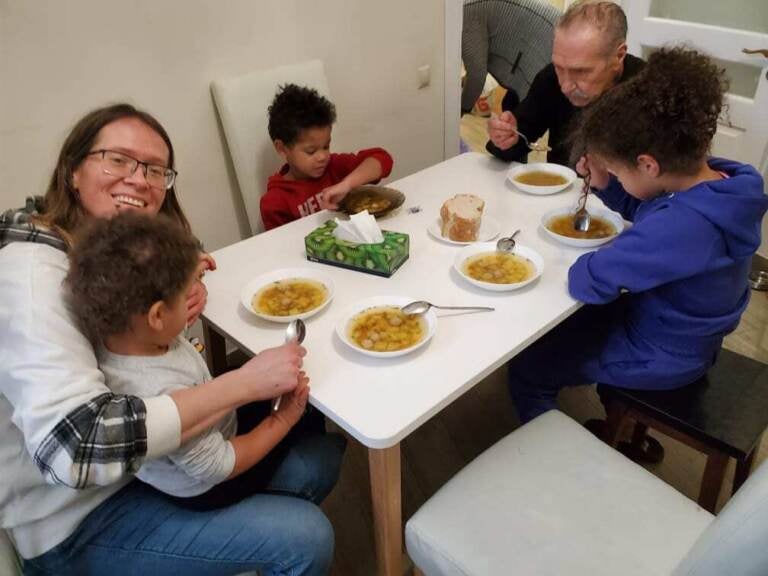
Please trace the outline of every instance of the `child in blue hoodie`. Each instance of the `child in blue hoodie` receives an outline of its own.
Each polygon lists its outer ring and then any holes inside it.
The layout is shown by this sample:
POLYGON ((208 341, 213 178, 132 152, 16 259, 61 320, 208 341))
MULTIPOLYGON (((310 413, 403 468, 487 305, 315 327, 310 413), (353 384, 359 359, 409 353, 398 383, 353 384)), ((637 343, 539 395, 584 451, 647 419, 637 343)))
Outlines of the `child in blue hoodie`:
POLYGON ((584 112, 577 138, 585 152, 577 168, 591 176, 592 189, 609 207, 634 224, 610 244, 579 258, 569 270, 569 294, 586 305, 569 319, 513 359, 509 365, 509 386, 521 420, 527 421, 556 406, 556 395, 562 387, 596 382, 633 389, 675 389, 700 378, 714 362, 724 336, 735 329, 749 300, 748 275, 751 257, 760 245, 760 223, 768 205, 760 174, 749 165, 708 156, 726 90, 723 72, 706 57, 690 49, 670 48, 653 53, 642 73, 612 90, 584 112))

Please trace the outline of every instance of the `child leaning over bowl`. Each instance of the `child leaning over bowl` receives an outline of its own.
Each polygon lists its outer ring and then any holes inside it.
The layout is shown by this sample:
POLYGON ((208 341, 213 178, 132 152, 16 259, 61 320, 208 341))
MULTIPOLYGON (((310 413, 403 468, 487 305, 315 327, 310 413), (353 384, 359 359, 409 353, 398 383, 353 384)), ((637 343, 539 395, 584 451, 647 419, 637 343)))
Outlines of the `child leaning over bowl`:
MULTIPOLYGON (((149 396, 165 394, 209 380, 211 376, 201 356, 182 335, 186 322, 185 294, 196 276, 198 245, 190 234, 162 215, 151 217, 127 213, 108 220, 95 220, 76 241, 70 253, 70 269, 66 279, 70 307, 78 322, 96 346, 98 362, 108 388, 118 394, 149 396)), ((271 478, 300 432, 305 434, 314 425, 318 434, 323 434, 323 421, 308 424, 309 416, 303 419, 309 391, 307 375, 297 370, 297 385, 285 397, 278 411, 270 414, 269 403, 253 404, 220 414, 201 429, 201 434, 167 456, 143 462, 136 475, 139 479, 194 509, 217 508, 231 504, 268 488, 271 478)), ((280 348, 263 351, 265 355, 294 354, 298 366, 304 351, 292 342, 280 348)), ((328 442, 337 443, 339 439, 329 438, 328 442)), ((315 444, 324 440, 313 437, 315 444)), ((312 417, 322 418, 316 411, 312 417)))
POLYGON ((357 186, 376 182, 390 174, 393 164, 391 155, 382 148, 364 149, 355 154, 338 154, 330 152, 332 126, 336 118, 335 106, 314 89, 288 84, 280 88, 268 110, 269 116, 268 130, 277 152, 286 161, 281 169, 268 179, 267 190, 260 202, 261 217, 266 231, 326 208, 335 209, 351 189, 357 186))
POLYGON ((713 364, 724 336, 735 329, 749 299, 748 276, 751 258, 760 243, 760 224, 768 205, 761 176, 752 166, 708 156, 726 88, 722 72, 706 56, 685 48, 666 48, 652 54, 645 69, 634 78, 616 87, 584 112, 578 136, 586 153, 576 167, 583 173, 589 172, 598 197, 635 224, 606 246, 578 258, 569 271, 569 292, 586 306, 509 363, 509 388, 523 422, 555 407, 556 394, 563 387, 596 382, 631 389, 674 389, 694 382, 713 364))

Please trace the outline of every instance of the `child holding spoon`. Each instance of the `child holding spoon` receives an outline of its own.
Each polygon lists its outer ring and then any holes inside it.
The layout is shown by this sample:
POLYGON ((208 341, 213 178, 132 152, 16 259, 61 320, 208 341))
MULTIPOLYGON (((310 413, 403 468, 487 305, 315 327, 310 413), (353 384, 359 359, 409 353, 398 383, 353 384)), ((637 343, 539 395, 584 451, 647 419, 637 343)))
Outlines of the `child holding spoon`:
MULTIPOLYGON (((70 269, 66 280, 72 312, 96 346, 99 365, 111 390, 119 394, 163 394, 211 379, 201 355, 182 336, 186 319, 185 291, 196 278, 199 246, 191 235, 162 216, 148 217, 129 213, 94 222, 75 243, 70 253, 70 269)), ((168 456, 144 462, 136 472, 136 477, 189 508, 201 510, 225 507, 259 492, 276 491, 295 495, 319 503, 333 487, 345 445, 341 437, 325 434, 322 416, 315 412, 304 417, 309 391, 308 378, 300 368, 304 349, 293 342, 261 353, 274 371, 294 371, 297 385, 291 390, 281 390, 285 397, 279 410, 270 414, 268 403, 254 403, 214 416, 199 435, 168 456), (328 471, 327 479, 313 487, 301 480, 292 485, 291 470, 311 466, 315 459, 328 471)))
POLYGON ((635 77, 608 92, 584 112, 578 135, 585 155, 576 167, 590 174, 592 190, 609 206, 634 224, 610 244, 580 257, 569 270, 568 292, 586 306, 510 362, 509 387, 523 422, 555 407, 557 392, 564 387, 595 382, 632 389, 672 389, 687 385, 702 376, 714 362, 725 335, 735 329, 749 299, 748 274, 751 258, 760 244, 760 224, 768 204, 760 174, 750 165, 708 156, 726 89, 723 73, 708 57, 687 48, 665 48, 651 55, 645 68, 635 77))

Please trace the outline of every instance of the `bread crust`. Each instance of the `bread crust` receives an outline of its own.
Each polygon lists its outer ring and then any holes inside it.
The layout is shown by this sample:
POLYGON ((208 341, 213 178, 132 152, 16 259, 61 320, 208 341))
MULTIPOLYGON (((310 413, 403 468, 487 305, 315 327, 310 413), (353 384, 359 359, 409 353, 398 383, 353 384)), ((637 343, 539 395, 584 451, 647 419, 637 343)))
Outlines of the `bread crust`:
POLYGON ((484 201, 476 196, 468 194, 460 194, 444 202, 440 211, 442 236, 454 241, 465 242, 472 242, 477 240, 481 223, 484 201))

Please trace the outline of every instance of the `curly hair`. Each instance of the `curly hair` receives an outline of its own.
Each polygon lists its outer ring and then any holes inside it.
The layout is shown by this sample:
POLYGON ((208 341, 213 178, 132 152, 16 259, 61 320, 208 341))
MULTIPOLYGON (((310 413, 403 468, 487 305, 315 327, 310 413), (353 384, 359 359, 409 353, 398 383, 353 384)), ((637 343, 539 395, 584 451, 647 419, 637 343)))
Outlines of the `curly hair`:
POLYGON ((270 137, 273 141, 280 140, 287 146, 292 146, 298 139, 303 131, 310 128, 331 126, 336 120, 336 113, 335 106, 329 100, 322 96, 314 89, 293 84, 287 84, 280 87, 268 109, 269 118, 268 129, 270 137))
POLYGON ((690 48, 679 46, 663 48, 653 53, 642 71, 630 80, 610 90, 584 112, 575 139, 574 156, 590 153, 634 168, 640 154, 649 154, 655 158, 663 172, 690 174, 694 172, 708 153, 717 127, 718 118, 723 107, 727 83, 724 70, 720 68, 707 56, 690 48))
POLYGON ((83 332, 94 342, 110 336, 123 333, 129 329, 133 316, 147 313, 153 304, 159 301, 173 302, 190 282, 198 264, 198 246, 193 236, 176 221, 163 215, 151 216, 124 213, 109 219, 94 219, 76 236, 74 246, 69 253, 70 267, 65 283, 68 293, 68 303, 83 332))

